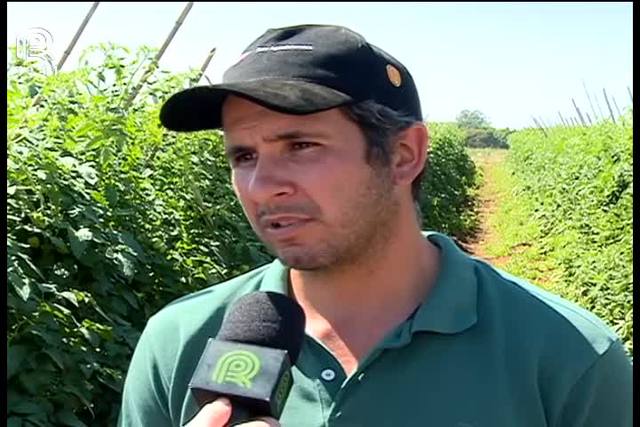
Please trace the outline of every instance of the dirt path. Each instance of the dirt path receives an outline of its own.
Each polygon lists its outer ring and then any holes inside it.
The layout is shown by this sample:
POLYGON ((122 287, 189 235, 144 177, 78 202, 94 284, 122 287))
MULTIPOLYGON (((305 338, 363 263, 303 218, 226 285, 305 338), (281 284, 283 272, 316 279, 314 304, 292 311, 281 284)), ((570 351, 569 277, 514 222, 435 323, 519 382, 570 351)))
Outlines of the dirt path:
POLYGON ((496 232, 490 225, 488 221, 489 217, 494 214, 500 201, 500 194, 498 189, 495 184, 494 176, 496 168, 501 167, 501 163, 505 161, 507 150, 472 150, 471 153, 472 158, 483 174, 483 178, 481 187, 479 191, 479 206, 478 210, 479 218, 479 227, 476 235, 464 246, 474 255, 487 260, 498 267, 504 267, 511 257, 507 256, 500 256, 498 257, 489 255, 486 250, 487 245, 499 238, 496 232))
POLYGON ((478 212, 479 224, 476 234, 465 242, 465 248, 474 255, 487 261, 494 266, 530 281, 555 293, 562 286, 565 280, 564 271, 549 253, 550 249, 541 240, 539 226, 531 217, 531 206, 524 200, 513 195, 513 186, 517 184, 505 167, 508 151, 493 149, 470 149, 469 154, 483 174, 478 196, 479 200, 478 212))

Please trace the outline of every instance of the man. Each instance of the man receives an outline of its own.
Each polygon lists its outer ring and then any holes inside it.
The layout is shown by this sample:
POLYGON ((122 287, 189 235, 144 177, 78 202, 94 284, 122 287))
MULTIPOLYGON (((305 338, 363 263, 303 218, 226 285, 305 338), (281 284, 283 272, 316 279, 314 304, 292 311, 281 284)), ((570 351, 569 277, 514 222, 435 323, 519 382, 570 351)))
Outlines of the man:
MULTIPOLYGON (((417 91, 409 71, 398 61, 345 27, 307 25, 269 30, 248 47, 240 60, 225 73, 223 84, 189 89, 172 96, 163 107, 160 120, 169 129, 181 131, 222 128, 232 172, 233 188, 255 232, 277 258, 274 262, 170 304, 150 319, 133 356, 124 388, 120 425, 171 426, 220 426, 227 422, 231 410, 225 398, 209 404, 199 411, 187 387, 208 338, 216 335, 226 308, 241 295, 257 290, 277 291, 295 298, 306 315, 306 336, 293 372, 293 387, 278 423, 285 426, 631 426, 631 365, 618 338, 596 316, 469 256, 442 234, 421 231, 416 201, 427 152, 428 136, 422 117, 417 91)), ((252 420, 247 426, 279 425, 275 419, 252 420)))

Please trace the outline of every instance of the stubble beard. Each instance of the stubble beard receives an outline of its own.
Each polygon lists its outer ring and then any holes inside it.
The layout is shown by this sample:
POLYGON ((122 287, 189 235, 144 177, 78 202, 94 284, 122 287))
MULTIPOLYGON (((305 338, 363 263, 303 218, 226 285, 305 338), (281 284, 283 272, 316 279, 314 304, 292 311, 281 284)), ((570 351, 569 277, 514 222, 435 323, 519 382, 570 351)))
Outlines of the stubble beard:
POLYGON ((391 238, 395 231, 394 224, 399 211, 399 204, 393 192, 388 170, 381 170, 374 167, 368 180, 353 197, 353 202, 345 207, 339 223, 332 226, 331 232, 310 243, 277 248, 265 242, 270 251, 276 255, 284 265, 294 269, 317 272, 339 270, 365 264, 374 259, 376 254, 383 250, 385 245, 391 238))

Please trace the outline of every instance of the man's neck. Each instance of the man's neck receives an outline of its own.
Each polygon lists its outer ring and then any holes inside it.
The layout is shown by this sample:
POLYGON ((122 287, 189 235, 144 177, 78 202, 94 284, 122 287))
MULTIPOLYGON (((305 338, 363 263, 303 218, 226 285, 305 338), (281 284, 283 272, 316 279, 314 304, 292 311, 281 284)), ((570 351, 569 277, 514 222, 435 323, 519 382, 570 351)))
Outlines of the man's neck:
POLYGON ((291 288, 297 300, 313 314, 328 318, 338 323, 342 320, 349 323, 360 319, 364 321, 381 310, 391 312, 404 306, 417 306, 424 298, 437 273, 439 253, 438 249, 421 235, 417 235, 411 242, 394 240, 386 247, 384 252, 348 269, 342 269, 338 271, 308 272, 291 269, 290 274, 291 288))
POLYGON ((307 320, 307 332, 321 340, 336 352, 346 352, 351 365, 362 357, 395 326, 405 320, 425 298, 435 281, 439 265, 439 250, 423 236, 417 228, 401 230, 374 255, 347 269, 315 271, 290 270, 291 292, 304 309, 307 320))

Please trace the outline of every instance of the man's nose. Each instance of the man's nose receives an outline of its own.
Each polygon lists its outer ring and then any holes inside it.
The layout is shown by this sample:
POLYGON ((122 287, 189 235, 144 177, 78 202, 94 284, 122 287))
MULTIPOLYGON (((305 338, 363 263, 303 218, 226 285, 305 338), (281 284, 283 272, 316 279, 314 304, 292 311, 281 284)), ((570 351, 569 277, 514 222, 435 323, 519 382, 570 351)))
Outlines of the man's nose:
POLYGON ((284 196, 293 193, 294 189, 292 181, 285 164, 278 158, 267 156, 262 156, 257 160, 248 184, 247 190, 251 198, 260 203, 266 202, 274 197, 284 196))

